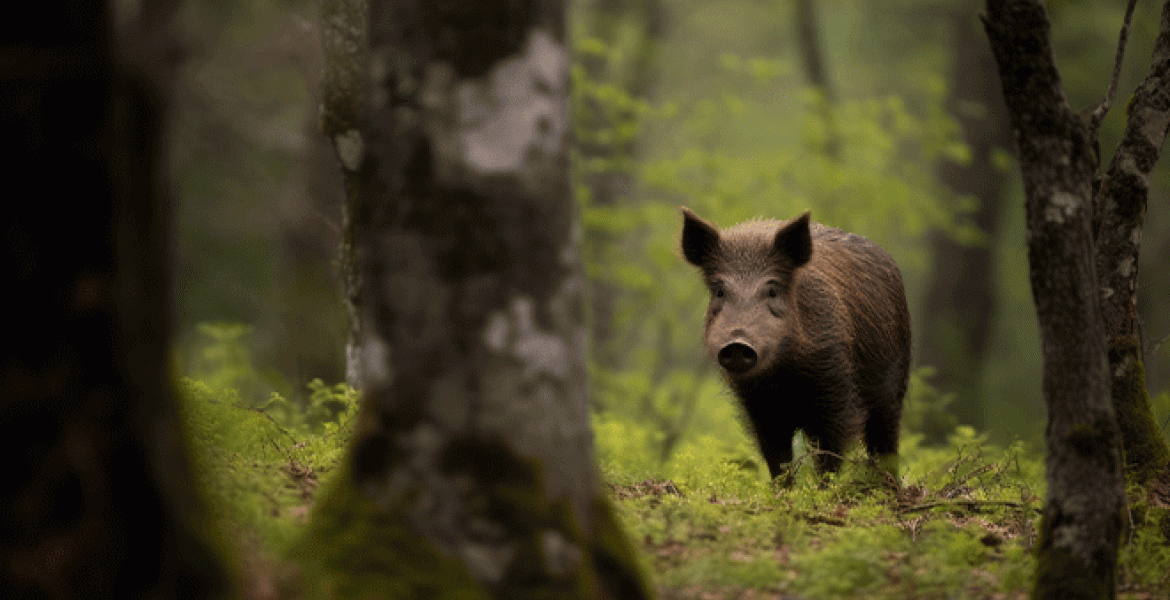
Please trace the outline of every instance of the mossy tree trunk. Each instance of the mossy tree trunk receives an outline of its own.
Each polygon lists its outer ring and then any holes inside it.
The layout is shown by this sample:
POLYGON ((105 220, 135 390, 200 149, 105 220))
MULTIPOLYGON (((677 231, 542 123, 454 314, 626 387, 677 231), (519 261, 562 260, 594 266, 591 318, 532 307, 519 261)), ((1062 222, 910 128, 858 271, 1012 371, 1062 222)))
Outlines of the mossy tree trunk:
POLYGON ((1160 34, 1156 41, 1149 74, 1130 99, 1127 107, 1128 119, 1123 137, 1100 184, 1094 203, 1094 230, 1096 238, 1096 268, 1101 280, 1101 307, 1108 344, 1113 401, 1124 444, 1126 473, 1130 480, 1143 485, 1155 481, 1161 483, 1150 488, 1165 495, 1162 501, 1170 504, 1170 448, 1152 412, 1144 374, 1141 330, 1137 310, 1139 254, 1151 172, 1156 164, 1170 124, 1170 1, 1162 7, 1160 34))
POLYGON ((993 327, 997 288, 994 277, 993 242, 996 238, 1003 200, 1004 174, 996 164, 995 154, 1011 147, 1009 122, 998 83, 994 59, 982 36, 970 1, 951 9, 951 75, 947 109, 959 124, 964 141, 970 149, 970 160, 964 163, 944 158, 937 167, 938 178, 958 200, 972 197, 979 204, 971 216, 974 225, 987 235, 987 244, 963 244, 937 229, 930 236, 933 261, 925 301, 921 356, 938 368, 934 383, 939 389, 955 393, 955 401, 947 408, 954 421, 929 423, 925 432, 929 443, 944 443, 955 424, 963 423, 982 430, 986 425, 981 385, 989 335, 993 327))
POLYGON ((0 131, 9 147, 4 164, 11 192, 5 207, 0 255, 8 305, 4 349, 0 353, 0 418, 8 466, 0 498, 0 598, 206 598, 225 594, 225 574, 202 539, 202 521, 185 452, 170 370, 171 297, 169 184, 165 146, 167 97, 177 51, 172 23, 175 1, 149 0, 139 3, 99 2, 40 2, 8 6, 0 51, 0 131), (17 181, 30 185, 31 193, 15 195, 17 181))
POLYGON ((317 506, 310 531, 299 552, 323 590, 344 597, 416 597, 461 588, 471 596, 524 597, 642 597, 645 590, 596 475, 586 392, 584 278, 579 256, 580 232, 569 180, 568 55, 564 40, 564 11, 561 0, 452 2, 425 0, 370 0, 366 92, 354 127, 333 134, 350 182, 354 253, 361 283, 359 371, 364 397, 345 472, 317 506))
POLYGON ((1096 156, 1088 126, 1067 104, 1051 50, 1050 28, 1044 7, 1039 0, 987 0, 985 26, 998 66, 1004 93, 1016 137, 1025 191, 1030 277, 1039 325, 1043 363, 1043 390, 1048 414, 1046 472, 1048 486, 1040 533, 1039 557, 1034 598, 1114 598, 1116 593, 1115 572, 1125 510, 1124 483, 1121 470, 1121 442, 1113 408, 1091 228, 1093 185, 1096 156))

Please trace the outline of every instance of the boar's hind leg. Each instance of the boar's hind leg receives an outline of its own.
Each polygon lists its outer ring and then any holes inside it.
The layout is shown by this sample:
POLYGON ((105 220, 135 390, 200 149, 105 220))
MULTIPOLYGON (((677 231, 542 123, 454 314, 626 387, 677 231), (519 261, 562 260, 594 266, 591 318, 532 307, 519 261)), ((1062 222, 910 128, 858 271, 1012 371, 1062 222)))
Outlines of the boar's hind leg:
POLYGON ((879 463, 880 467, 896 475, 901 416, 904 397, 908 381, 908 360, 901 360, 876 367, 877 376, 871 379, 865 379, 862 402, 867 414, 864 426, 864 439, 868 455, 879 463))
POLYGON ((900 397, 894 402, 889 402, 890 398, 882 398, 871 405, 864 430, 865 441, 868 454, 883 469, 897 476, 897 457, 900 426, 901 401, 900 397))

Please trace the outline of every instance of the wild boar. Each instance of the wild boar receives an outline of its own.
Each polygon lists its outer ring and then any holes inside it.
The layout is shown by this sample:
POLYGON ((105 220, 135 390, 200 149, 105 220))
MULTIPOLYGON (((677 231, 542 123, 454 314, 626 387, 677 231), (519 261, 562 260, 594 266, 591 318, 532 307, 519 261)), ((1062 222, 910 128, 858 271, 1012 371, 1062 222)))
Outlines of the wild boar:
POLYGON ((901 413, 910 367, 910 323, 901 274, 893 259, 877 245, 860 236, 810 221, 808 212, 788 221, 752 220, 722 231, 685 208, 681 244, 685 260, 700 268, 710 293, 703 342, 740 402, 773 478, 792 460, 792 438, 798 429, 820 450, 815 459, 818 472, 837 471, 848 442, 861 436, 870 456, 886 468, 896 468, 901 413))

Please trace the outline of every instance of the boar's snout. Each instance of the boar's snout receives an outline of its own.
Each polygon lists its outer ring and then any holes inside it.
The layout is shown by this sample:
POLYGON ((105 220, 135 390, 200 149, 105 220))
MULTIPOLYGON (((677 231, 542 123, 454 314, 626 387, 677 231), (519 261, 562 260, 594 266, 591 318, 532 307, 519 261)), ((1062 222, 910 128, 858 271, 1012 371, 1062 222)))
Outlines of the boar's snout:
POLYGON ((752 347, 745 343, 736 341, 728 344, 720 349, 717 355, 718 361, 721 367, 731 373, 738 374, 745 373, 757 364, 758 354, 752 347))

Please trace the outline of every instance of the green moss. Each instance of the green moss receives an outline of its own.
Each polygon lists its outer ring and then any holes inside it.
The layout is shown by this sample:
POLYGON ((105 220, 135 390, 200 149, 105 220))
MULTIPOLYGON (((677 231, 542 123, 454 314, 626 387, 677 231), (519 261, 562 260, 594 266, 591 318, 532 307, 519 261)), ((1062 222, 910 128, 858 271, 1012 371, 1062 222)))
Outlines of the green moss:
POLYGON ((1106 418, 1099 418, 1089 422, 1083 422, 1072 425, 1065 434, 1064 441, 1070 445, 1081 455, 1089 455, 1101 452, 1104 449, 1112 448, 1116 441, 1115 425, 1106 418))
POLYGON ((633 598, 649 597, 632 549, 625 540, 608 502, 599 491, 593 507, 594 535, 586 540, 566 499, 547 499, 536 460, 517 456, 503 443, 464 438, 450 441, 439 463, 440 470, 471 480, 471 488, 464 500, 471 517, 492 521, 506 537, 502 543, 515 549, 497 583, 486 585, 477 580, 463 561, 439 551, 426 537, 408 526, 407 514, 416 499, 410 489, 387 498, 358 491, 362 480, 377 481, 378 472, 357 474, 352 467, 343 469, 315 508, 310 528, 289 555, 301 566, 300 581, 289 581, 287 585, 305 590, 314 598, 421 597, 460 598, 499 597, 520 599, 595 598, 603 588, 613 597, 633 598))
POLYGON ((891 453, 878 456, 872 461, 871 470, 876 477, 878 484, 888 487, 897 488, 899 484, 899 456, 895 453, 891 453))
POLYGON ((315 508, 311 523, 303 538, 294 546, 288 556, 301 566, 301 581, 284 583, 299 588, 311 598, 409 598, 428 597, 450 599, 486 598, 491 596, 473 580, 459 561, 443 555, 406 528, 401 501, 385 508, 379 507, 354 489, 348 469, 342 469, 315 508))
POLYGON ((1130 507, 1133 529, 1119 556, 1119 577, 1122 586, 1164 590, 1170 589, 1170 509, 1150 505, 1143 494, 1132 495, 1135 490, 1131 489, 1131 496, 1135 498, 1130 507))
MULTIPOLYGON (((1066 548, 1054 546, 1052 542, 1053 524, 1050 520, 1052 511, 1046 510, 1040 520, 1035 583, 1032 593, 1033 598, 1089 599, 1114 598, 1117 587, 1118 567, 1125 555, 1120 552, 1109 556, 1093 555, 1093 564, 1088 564, 1066 548)), ((1129 522, 1128 507, 1120 507, 1114 517, 1114 521, 1110 526, 1116 533, 1120 544, 1124 525, 1129 522)))
POLYGON ((1139 342, 1135 336, 1120 336, 1110 340, 1108 352, 1112 374, 1112 395, 1116 419, 1121 432, 1125 456, 1126 479, 1143 485, 1170 466, 1170 448, 1153 413, 1152 406, 1145 384, 1144 366, 1139 342))
POLYGON ((1031 597, 1035 599, 1047 598, 1069 600, 1111 599, 1115 597, 1112 592, 1112 581, 1105 583, 1090 575, 1081 562, 1065 550, 1052 549, 1047 553, 1040 555, 1037 567, 1037 579, 1031 597))

